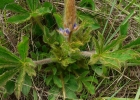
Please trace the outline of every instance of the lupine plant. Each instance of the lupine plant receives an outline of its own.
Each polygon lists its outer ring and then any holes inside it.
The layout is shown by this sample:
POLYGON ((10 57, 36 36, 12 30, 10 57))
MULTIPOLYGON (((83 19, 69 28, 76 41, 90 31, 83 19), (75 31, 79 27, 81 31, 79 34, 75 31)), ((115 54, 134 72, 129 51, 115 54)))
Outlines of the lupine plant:
MULTIPOLYGON (((0 88, 4 88, 5 91, 10 93, 10 94, 14 93, 17 99, 20 99, 22 93, 27 96, 31 89, 31 87, 24 85, 26 84, 31 86, 33 77, 34 77, 43 70, 44 75, 44 79, 46 86, 50 87, 48 96, 48 100, 55 100, 56 98, 71 99, 77 99, 81 96, 78 94, 84 91, 90 94, 94 95, 96 91, 95 86, 99 85, 98 79, 95 74, 102 77, 106 75, 105 71, 109 69, 113 69, 120 73, 122 68, 131 65, 138 65, 140 62, 140 56, 139 52, 137 48, 140 44, 138 39, 127 44, 123 46, 123 42, 127 36, 128 20, 133 16, 134 12, 130 13, 127 18, 123 21, 116 31, 107 39, 104 36, 104 32, 95 31, 98 32, 93 35, 92 32, 100 28, 97 22, 91 16, 87 16, 80 11, 76 11, 75 0, 65 0, 64 10, 64 14, 63 16, 58 13, 55 7, 52 3, 48 2, 41 3, 39 0, 26 0, 25 2, 26 6, 23 7, 19 4, 14 2, 14 0, 2 0, 0 4, 0 8, 4 11, 9 11, 14 13, 16 15, 9 17, 11 18, 6 18, 7 23, 16 24, 20 24, 27 25, 24 23, 28 23, 33 26, 27 26, 32 30, 34 30, 33 37, 41 36, 41 40, 38 40, 38 47, 42 53, 39 53, 38 58, 36 51, 32 51, 30 37, 29 33, 24 35, 26 36, 22 36, 21 41, 17 45, 17 52, 14 53, 3 45, 0 45, 0 88), (88 43, 93 44, 88 51, 87 50, 87 45, 88 43), (50 26, 57 23, 56 29, 50 26), (42 21, 44 18, 47 22, 46 26, 42 21), (40 68, 39 72, 37 74, 38 68, 40 68), (10 87, 14 88, 10 91, 8 90, 12 88, 10 87), (118 35, 115 37, 113 36, 118 35)), ((88 0, 86 3, 92 4, 90 9, 94 10, 94 6, 95 6, 93 1, 88 0)), ((80 5, 86 7, 84 0, 82 0, 80 5)))

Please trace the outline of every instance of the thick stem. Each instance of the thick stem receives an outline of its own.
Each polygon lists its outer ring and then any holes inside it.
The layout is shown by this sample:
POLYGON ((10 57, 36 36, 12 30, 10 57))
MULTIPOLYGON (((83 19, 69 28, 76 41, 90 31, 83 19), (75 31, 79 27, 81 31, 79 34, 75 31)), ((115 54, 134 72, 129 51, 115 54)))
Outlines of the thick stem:
MULTIPOLYGON (((52 63, 57 61, 56 60, 51 58, 45 58, 47 59, 38 60, 33 62, 37 65, 35 66, 40 65, 52 63)), ((89 57, 96 53, 95 51, 83 51, 79 54, 84 57, 89 57)))
POLYGON ((51 63, 56 61, 50 58, 45 58, 47 59, 38 60, 33 62, 37 65, 41 65, 51 63))
POLYGON ((65 86, 64 79, 63 78, 63 74, 61 72, 60 79, 61 77, 62 87, 63 99, 64 100, 66 99, 65 86))

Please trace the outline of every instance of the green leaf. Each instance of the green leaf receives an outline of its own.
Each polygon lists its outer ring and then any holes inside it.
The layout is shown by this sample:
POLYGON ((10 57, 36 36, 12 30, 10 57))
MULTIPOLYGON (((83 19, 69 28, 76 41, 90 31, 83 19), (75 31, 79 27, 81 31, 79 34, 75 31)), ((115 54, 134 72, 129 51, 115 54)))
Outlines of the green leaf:
POLYGON ((36 72, 33 67, 26 65, 28 66, 23 66, 27 68, 25 69, 26 73, 30 76, 36 76, 36 72))
POLYGON ((83 35, 81 35, 81 34, 80 32, 80 36, 82 36, 82 38, 81 42, 82 40, 83 44, 85 44, 89 42, 91 37, 90 34, 92 30, 91 28, 87 28, 84 32, 83 35))
POLYGON ((32 85, 31 76, 30 78, 27 74, 25 77, 24 84, 22 88, 22 93, 26 96, 28 96, 29 93, 32 85))
POLYGON ((31 17, 29 13, 23 13, 25 14, 21 14, 13 16, 9 18, 8 18, 7 22, 12 23, 13 23, 17 24, 22 23, 26 21, 30 20, 31 17))
POLYGON ((71 91, 77 91, 78 87, 78 85, 76 79, 70 79, 66 84, 66 86, 64 87, 66 87, 71 91))
POLYGON ((90 29, 95 30, 101 27, 100 26, 97 22, 96 24, 96 21, 92 18, 94 17, 84 13, 79 13, 81 14, 78 14, 79 19, 81 20, 83 25, 84 25, 84 29, 86 27, 92 28, 90 29))
POLYGON ((45 82, 47 86, 48 86, 53 78, 54 77, 50 75, 50 76, 47 77, 45 82))
POLYGON ((103 47, 104 41, 105 40, 103 35, 98 31, 98 41, 100 46, 103 47))
POLYGON ((7 49, 5 47, 1 46, 0 47, 0 68, 11 67, 16 67, 21 65, 21 62, 19 58, 7 49))
POLYGON ((94 83, 98 84, 98 80, 94 77, 93 76, 90 76, 86 77, 82 80, 90 82, 96 82, 94 83))
POLYGON ((8 61, 12 62, 16 62, 19 63, 20 61, 20 59, 6 48, 2 46, 0 46, 0 58, 1 60, 4 59, 8 62, 8 61))
POLYGON ((24 68, 25 66, 25 69, 26 73, 30 76, 36 76, 36 74, 35 69, 34 69, 36 65, 35 64, 32 60, 31 58, 26 58, 22 65, 24 68))
POLYGON ((61 15, 57 13, 52 14, 54 15, 56 22, 59 28, 62 28, 63 26, 63 20, 61 15))
POLYGON ((65 75, 64 79, 64 83, 67 83, 69 81, 70 77, 69 73, 68 75, 65 75))
POLYGON ((27 57, 25 60, 26 66, 29 66, 35 68, 36 66, 36 65, 33 61, 32 59, 27 57))
POLYGON ((93 84, 86 81, 82 81, 85 87, 88 91, 90 94, 95 94, 95 88, 93 84))
POLYGON ((54 75, 56 75, 57 71, 57 68, 55 67, 52 68, 53 74, 54 75))
POLYGON ((127 21, 126 23, 121 25, 120 27, 120 31, 121 35, 125 35, 126 37, 129 25, 129 23, 127 21))
POLYGON ((97 39, 94 37, 92 38, 94 46, 94 47, 98 55, 100 52, 100 46, 97 39))
POLYGON ((93 29, 91 30, 96 30, 100 28, 100 25, 97 23, 93 23, 95 24, 91 24, 90 27, 93 29))
POLYGON ((36 8, 37 10, 37 8, 39 5, 39 0, 26 0, 26 2, 30 10, 30 11, 34 11, 36 8))
POLYGON ((132 48, 140 45, 140 38, 138 37, 137 39, 124 46, 123 48, 132 48))
POLYGON ((89 73, 89 71, 85 71, 79 76, 82 77, 86 77, 89 73))
POLYGON ((46 26, 44 29, 43 40, 45 43, 49 43, 50 34, 48 33, 50 33, 48 28, 46 26))
POLYGON ((81 92, 83 89, 83 85, 81 81, 79 82, 78 83, 78 88, 77 92, 81 92))
POLYGON ((20 13, 27 13, 27 9, 26 11, 23 7, 22 9, 22 6, 15 4, 17 3, 11 3, 13 4, 8 4, 5 9, 9 10, 20 13))
POLYGON ((129 49, 122 49, 124 50, 113 51, 115 52, 106 53, 102 54, 101 58, 100 59, 101 63, 105 65, 109 66, 117 70, 120 70, 122 65, 124 65, 128 60, 132 60, 138 58, 136 57, 140 56, 140 54, 137 52, 133 50, 129 49))
POLYGON ((11 60, 9 59, 4 58, 0 58, 0 68, 13 67, 21 66, 21 63, 18 61, 12 61, 12 58, 11 60))
POLYGON ((15 0, 1 0, 0 3, 0 9, 2 9, 6 7, 8 5, 15 2, 13 1, 15 0))
POLYGON ((42 16, 47 13, 51 13, 50 9, 43 7, 39 7, 41 8, 37 9, 32 13, 31 14, 32 17, 35 17, 42 16))
POLYGON ((43 5, 43 7, 45 7, 49 9, 51 9, 49 10, 53 13, 56 12, 56 8, 51 4, 53 3, 48 2, 44 2, 43 5))
POLYGON ((15 69, 4 72, 1 76, 0 74, 0 87, 6 84, 6 82, 13 78, 13 76, 17 73, 19 69, 17 68, 15 68, 15 69))
POLYGON ((108 66, 112 68, 120 71, 121 69, 122 64, 120 63, 122 62, 118 61, 118 59, 113 58, 109 57, 109 58, 104 57, 106 58, 101 58, 101 60, 100 60, 102 64, 105 64, 103 65, 108 66))
POLYGON ((13 81, 8 81, 5 86, 6 89, 9 95, 11 95, 14 91, 15 86, 15 82, 13 81))
POLYGON ((70 89, 66 87, 66 98, 67 96, 68 100, 70 99, 75 100, 73 99, 77 99, 76 93, 74 91, 70 90, 68 90, 70 89))
POLYGON ((48 100, 57 100, 55 99, 59 97, 59 95, 60 91, 58 87, 54 86, 47 92, 49 93, 48 96, 48 100))
POLYGON ((104 75, 103 74, 103 70, 104 69, 100 68, 104 66, 92 66, 92 70, 96 71, 94 72, 96 73, 100 76, 104 75))
POLYGON ((59 78, 56 76, 53 77, 54 84, 55 84, 60 88, 62 88, 62 83, 60 79, 61 78, 59 78))
POLYGON ((19 73, 18 77, 16 81, 15 88, 15 95, 18 100, 20 99, 22 89, 25 77, 26 74, 24 69, 21 69, 19 73))
POLYGON ((122 25, 126 24, 129 20, 135 13, 134 9, 133 11, 131 11, 129 15, 125 18, 121 24, 122 25))
POLYGON ((29 45, 29 41, 28 37, 24 36, 23 38, 22 36, 22 41, 18 44, 17 48, 19 53, 22 60, 25 61, 25 60, 28 55, 29 45))

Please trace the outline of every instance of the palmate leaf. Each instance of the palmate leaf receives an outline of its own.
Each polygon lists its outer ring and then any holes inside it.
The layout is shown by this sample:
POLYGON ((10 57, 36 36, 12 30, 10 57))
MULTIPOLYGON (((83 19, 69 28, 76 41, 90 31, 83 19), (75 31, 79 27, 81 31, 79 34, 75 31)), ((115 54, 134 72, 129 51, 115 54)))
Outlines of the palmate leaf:
POLYGON ((5 72, 1 75, 0 76, 0 87, 6 84, 6 82, 13 78, 13 77, 19 70, 19 68, 15 68, 11 70, 9 70, 5 72))
POLYGON ((100 59, 101 63, 105 65, 110 66, 112 68, 117 69, 115 70, 120 70, 122 65, 125 65, 123 64, 127 63, 128 60, 132 60, 138 58, 136 57, 140 56, 140 54, 137 52, 133 50, 129 49, 122 49, 124 50, 120 50, 109 53, 106 53, 102 54, 101 58, 100 59))
POLYGON ((140 54, 137 52, 131 49, 121 49, 123 50, 119 50, 111 52, 112 51, 108 52, 105 52, 101 54, 94 54, 90 59, 89 64, 92 65, 96 63, 98 61, 102 62, 100 63, 103 64, 105 66, 107 66, 117 70, 120 70, 121 69, 121 65, 122 66, 127 63, 127 62, 131 60, 135 60, 136 58, 140 57, 140 54))
POLYGON ((18 76, 18 77, 16 81, 15 88, 15 95, 18 100, 20 99, 22 89, 24 81, 25 75, 26 75, 24 67, 22 70, 21 68, 18 76))
POLYGON ((25 61, 25 60, 28 55, 29 45, 29 41, 28 37, 24 36, 23 38, 22 36, 22 41, 18 44, 17 49, 18 47, 18 51, 22 60, 25 61))

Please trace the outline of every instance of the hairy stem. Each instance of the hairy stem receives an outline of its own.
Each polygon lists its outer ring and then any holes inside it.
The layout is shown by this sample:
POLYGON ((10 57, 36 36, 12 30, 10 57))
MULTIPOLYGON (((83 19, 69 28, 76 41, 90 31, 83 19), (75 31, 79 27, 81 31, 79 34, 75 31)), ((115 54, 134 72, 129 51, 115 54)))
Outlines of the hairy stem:
POLYGON ((64 100, 66 99, 65 86, 63 76, 63 74, 61 72, 60 79, 61 77, 62 87, 63 99, 64 100))
MULTIPOLYGON (((35 61, 33 62, 37 65, 35 66, 40 65, 52 63, 57 61, 56 60, 51 58, 46 58, 44 59, 35 61)), ((84 57, 89 57, 96 53, 95 51, 83 51, 79 54, 84 57)))
POLYGON ((38 60, 33 62, 37 65, 41 65, 51 63, 56 61, 50 58, 45 58, 47 59, 38 60))

